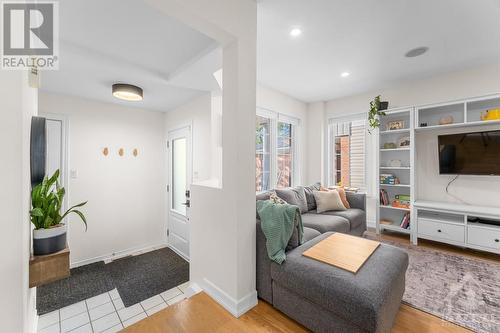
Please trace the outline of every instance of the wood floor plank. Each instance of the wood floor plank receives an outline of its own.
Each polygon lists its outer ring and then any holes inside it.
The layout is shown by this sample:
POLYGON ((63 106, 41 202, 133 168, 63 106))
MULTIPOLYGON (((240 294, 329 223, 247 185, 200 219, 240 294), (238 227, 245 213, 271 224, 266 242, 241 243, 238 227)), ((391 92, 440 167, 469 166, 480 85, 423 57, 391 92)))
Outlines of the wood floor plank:
MULTIPOLYGON (((260 300, 257 306, 239 318, 234 317, 206 294, 202 292, 188 299, 167 308, 127 328, 122 332, 129 333, 141 333, 218 332, 224 333, 228 332, 287 333, 300 333, 309 332, 307 329, 274 308, 269 304, 260 300)), ((471 331, 451 323, 444 321, 440 318, 403 304, 400 308, 391 333, 462 333, 471 331)), ((500 262, 500 256, 477 251, 469 250, 432 242, 422 241, 419 246, 446 251, 470 257, 500 262)), ((389 240, 410 243, 407 238, 392 234, 385 234, 377 238, 381 240, 389 240)))

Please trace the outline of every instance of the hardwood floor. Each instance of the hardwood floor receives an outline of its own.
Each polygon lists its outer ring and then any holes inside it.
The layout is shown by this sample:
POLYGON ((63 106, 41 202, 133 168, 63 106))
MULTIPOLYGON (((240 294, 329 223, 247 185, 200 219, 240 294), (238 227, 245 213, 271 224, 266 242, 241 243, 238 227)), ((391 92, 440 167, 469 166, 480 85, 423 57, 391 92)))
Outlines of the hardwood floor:
MULTIPOLYGON (((203 292, 167 308, 127 328, 122 332, 131 333, 210 332, 308 332, 308 330, 277 310, 267 303, 260 300, 257 306, 239 318, 235 318, 203 292)), ((401 306, 391 333, 452 333, 471 332, 461 327, 447 322, 439 318, 403 304, 401 306)), ((471 257, 500 262, 500 256, 492 254, 469 250, 432 242, 422 241, 419 246, 442 250, 471 257)), ((378 238, 401 242, 409 243, 409 238, 398 234, 385 234, 378 238)))

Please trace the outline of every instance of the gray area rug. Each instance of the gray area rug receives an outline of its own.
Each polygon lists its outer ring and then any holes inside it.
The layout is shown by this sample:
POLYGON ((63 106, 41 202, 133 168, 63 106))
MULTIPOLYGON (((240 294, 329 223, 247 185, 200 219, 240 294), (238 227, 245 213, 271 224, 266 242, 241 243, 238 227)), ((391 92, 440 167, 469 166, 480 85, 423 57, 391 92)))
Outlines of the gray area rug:
POLYGON ((158 250, 143 254, 114 261, 106 265, 107 270, 114 286, 116 287, 125 306, 127 307, 154 296, 188 281, 189 281, 189 263, 182 258, 169 248, 165 248, 158 250))
POLYGON ((406 276, 406 287, 403 301, 411 306, 476 332, 500 333, 500 263, 456 255, 448 252, 383 240, 382 242, 405 249, 409 255, 409 265, 406 276))
POLYGON ((189 263, 182 258, 169 248, 163 248, 158 250, 135 256, 126 257, 107 264, 99 262, 71 269, 71 276, 67 278, 37 288, 37 310, 39 315, 47 313, 101 294, 117 288, 123 302, 126 307, 133 305, 151 297, 188 281, 189 277, 189 263))

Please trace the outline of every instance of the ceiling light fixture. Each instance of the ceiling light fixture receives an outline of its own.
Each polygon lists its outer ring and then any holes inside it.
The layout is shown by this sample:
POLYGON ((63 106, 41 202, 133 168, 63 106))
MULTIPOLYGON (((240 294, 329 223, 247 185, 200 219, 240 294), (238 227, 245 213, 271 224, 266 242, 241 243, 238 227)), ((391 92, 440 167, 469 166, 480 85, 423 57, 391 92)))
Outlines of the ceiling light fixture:
POLYGON ((341 75, 342 78, 345 78, 351 75, 350 74, 349 72, 342 72, 341 75))
POLYGON ((302 34, 302 30, 299 28, 292 28, 290 31, 290 36, 293 37, 297 37, 301 35, 302 34))
POLYGON ((112 92, 113 96, 119 99, 130 101, 139 101, 143 100, 143 89, 137 86, 126 84, 119 83, 117 84, 113 84, 112 87, 112 92))
POLYGON ((408 51, 405 55, 405 57, 412 58, 412 57, 416 57, 422 55, 428 51, 430 49, 427 47, 419 47, 412 49, 408 51))

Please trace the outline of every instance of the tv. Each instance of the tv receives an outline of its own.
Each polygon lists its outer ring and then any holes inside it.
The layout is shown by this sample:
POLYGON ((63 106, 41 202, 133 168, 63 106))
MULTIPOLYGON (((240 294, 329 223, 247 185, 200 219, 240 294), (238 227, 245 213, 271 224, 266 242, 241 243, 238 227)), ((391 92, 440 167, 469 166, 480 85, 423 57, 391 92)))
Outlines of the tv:
POLYGON ((439 168, 440 174, 467 175, 500 175, 500 130, 487 131, 446 135, 438 135, 439 159, 439 168))

